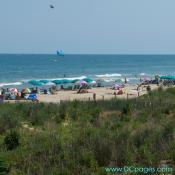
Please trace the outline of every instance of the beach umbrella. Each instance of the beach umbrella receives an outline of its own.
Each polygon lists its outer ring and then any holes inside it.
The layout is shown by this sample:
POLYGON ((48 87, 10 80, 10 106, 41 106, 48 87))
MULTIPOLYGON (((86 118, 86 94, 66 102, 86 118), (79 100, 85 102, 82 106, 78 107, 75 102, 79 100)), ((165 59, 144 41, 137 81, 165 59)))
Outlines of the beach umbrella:
POLYGON ((159 78, 164 79, 175 79, 175 76, 167 75, 169 76, 162 76, 159 78))
POLYGON ((83 80, 80 80, 75 83, 77 85, 87 85, 87 82, 83 80))
POLYGON ((16 88, 10 88, 9 91, 14 93, 18 93, 18 89, 16 88))
POLYGON ((72 82, 70 83, 77 83, 75 82, 79 81, 79 79, 75 79, 70 81, 72 82))
POLYGON ((61 84, 61 80, 53 80, 52 82, 56 84, 56 85, 61 84))
POLYGON ((149 81, 150 79, 151 78, 145 77, 144 76, 144 81, 149 81))
POLYGON ((117 79, 116 78, 115 83, 124 83, 122 82, 126 80, 123 79, 117 79))
POLYGON ((116 84, 112 87, 116 90, 117 90, 121 88, 122 87, 118 84, 116 84))
POLYGON ((30 80, 28 83, 34 86, 39 86, 43 85, 43 83, 39 81, 35 80, 30 80))
POLYGON ((93 81, 90 82, 91 85, 96 85, 97 83, 97 82, 93 80, 93 81))
POLYGON ((83 80, 89 83, 93 81, 92 79, 88 78, 84 78, 83 80))
POLYGON ((56 84, 56 85, 60 84, 64 84, 71 83, 71 80, 63 79, 61 80, 53 80, 52 82, 56 84))
POLYGON ((46 84, 50 82, 47 80, 41 80, 38 82, 40 82, 44 84, 46 84))
POLYGON ((71 83, 71 80, 66 79, 62 79, 61 82, 61 84, 64 84, 71 83))

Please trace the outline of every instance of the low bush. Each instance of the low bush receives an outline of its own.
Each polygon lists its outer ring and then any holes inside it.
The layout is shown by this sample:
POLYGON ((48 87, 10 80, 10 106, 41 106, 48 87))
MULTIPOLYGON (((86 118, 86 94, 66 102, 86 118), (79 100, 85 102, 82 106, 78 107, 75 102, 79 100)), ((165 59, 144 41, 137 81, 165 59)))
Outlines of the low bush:
POLYGON ((8 132, 4 139, 4 144, 7 150, 11 150, 16 149, 19 145, 19 137, 18 133, 14 130, 10 130, 9 134, 8 132))
POLYGON ((66 102, 59 104, 30 103, 10 104, 0 104, 0 158, 2 154, 4 158, 0 164, 0 172, 8 170, 10 175, 22 174, 63 175, 105 175, 104 167, 121 167, 126 165, 135 166, 149 166, 158 167, 163 159, 172 162, 168 165, 173 167, 175 160, 175 144, 174 140, 175 136, 175 105, 174 101, 175 97, 175 89, 169 89, 150 92, 148 95, 141 96, 136 99, 122 100, 114 99, 105 101, 87 102, 82 102, 76 101, 70 102, 66 102), (3 160, 7 160, 7 165, 11 165, 6 167, 3 160), (20 123, 28 123, 26 127, 20 123))

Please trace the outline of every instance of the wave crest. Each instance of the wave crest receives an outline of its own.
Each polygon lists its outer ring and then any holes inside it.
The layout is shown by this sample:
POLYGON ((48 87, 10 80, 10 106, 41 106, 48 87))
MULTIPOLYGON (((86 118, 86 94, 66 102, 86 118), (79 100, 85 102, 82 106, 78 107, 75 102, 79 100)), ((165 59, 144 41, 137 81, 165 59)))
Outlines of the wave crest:
POLYGON ((118 73, 115 73, 109 74, 108 73, 106 74, 95 75, 95 76, 100 78, 105 77, 121 77, 122 75, 118 73))
POLYGON ((7 86, 14 86, 12 85, 18 86, 22 85, 22 82, 12 82, 10 83, 0 83, 0 87, 7 86))

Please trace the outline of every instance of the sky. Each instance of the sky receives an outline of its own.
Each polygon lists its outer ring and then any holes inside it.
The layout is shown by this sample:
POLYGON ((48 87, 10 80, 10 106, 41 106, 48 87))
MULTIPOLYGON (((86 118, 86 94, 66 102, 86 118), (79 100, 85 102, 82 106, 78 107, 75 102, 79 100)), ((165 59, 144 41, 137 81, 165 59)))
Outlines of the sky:
POLYGON ((51 53, 55 54, 56 50, 62 50, 68 54, 175 54, 175 9, 175 0, 0 0, 0 53, 51 53), (52 4, 56 7, 52 10, 48 5, 52 4))

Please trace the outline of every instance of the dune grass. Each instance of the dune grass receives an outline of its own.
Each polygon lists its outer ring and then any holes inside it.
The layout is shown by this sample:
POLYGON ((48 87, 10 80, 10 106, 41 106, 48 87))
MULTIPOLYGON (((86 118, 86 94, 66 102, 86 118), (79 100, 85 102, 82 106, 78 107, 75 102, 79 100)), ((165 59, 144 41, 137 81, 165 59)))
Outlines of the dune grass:
POLYGON ((171 88, 165 91, 161 90, 151 92, 147 95, 142 96, 137 99, 123 100, 113 99, 108 101, 86 102, 75 101, 71 102, 67 102, 60 104, 29 103, 5 104, 0 104, 0 174, 23 175, 101 175, 106 174, 104 167, 140 166, 153 167, 158 167, 163 160, 167 161, 172 168, 175 163, 175 89, 171 88))

